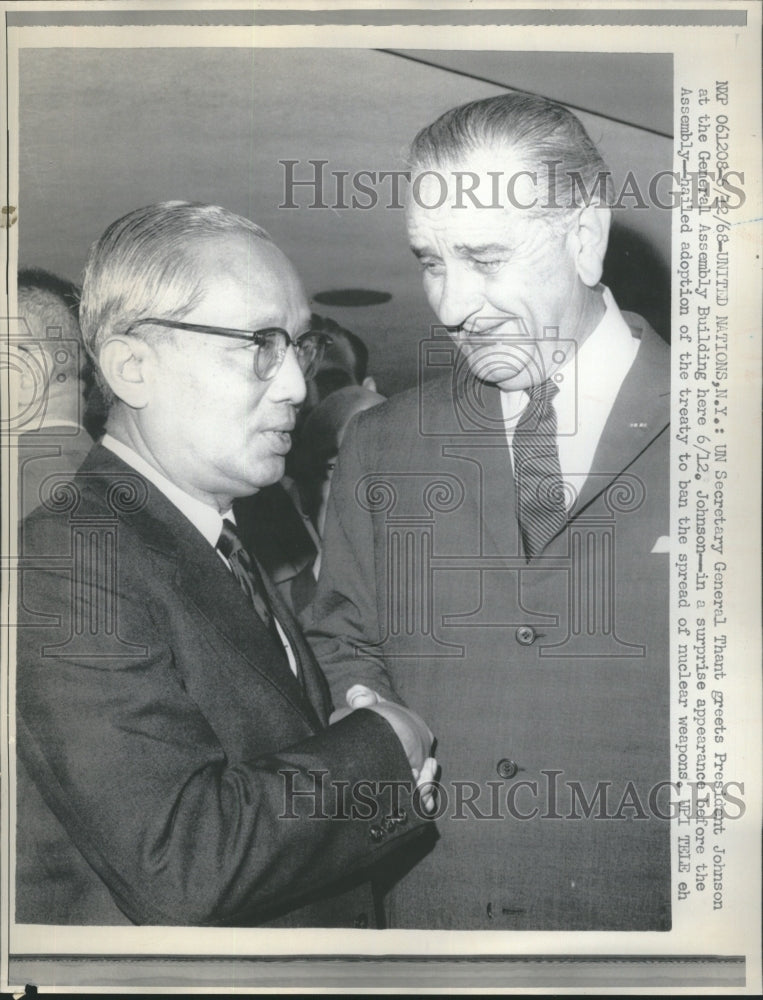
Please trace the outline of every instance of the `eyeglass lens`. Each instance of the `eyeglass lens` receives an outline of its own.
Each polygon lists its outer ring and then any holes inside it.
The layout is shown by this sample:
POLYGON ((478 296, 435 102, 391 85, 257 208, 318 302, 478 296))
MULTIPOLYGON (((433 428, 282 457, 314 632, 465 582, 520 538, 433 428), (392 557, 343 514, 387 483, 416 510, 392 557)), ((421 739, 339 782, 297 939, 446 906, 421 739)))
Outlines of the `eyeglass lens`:
POLYGON ((320 334, 306 333, 292 343, 284 331, 273 331, 269 332, 260 344, 255 356, 255 372, 260 379, 266 380, 274 376, 282 364, 289 344, 293 343, 298 363, 305 377, 310 378, 315 373, 323 353, 323 339, 320 334))

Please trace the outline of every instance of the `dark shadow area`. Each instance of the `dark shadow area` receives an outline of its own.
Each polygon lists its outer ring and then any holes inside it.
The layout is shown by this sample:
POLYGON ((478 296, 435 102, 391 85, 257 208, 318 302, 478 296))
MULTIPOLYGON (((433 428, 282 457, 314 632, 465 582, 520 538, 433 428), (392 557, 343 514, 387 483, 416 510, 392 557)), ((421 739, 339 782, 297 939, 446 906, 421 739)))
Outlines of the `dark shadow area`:
POLYGON ((622 223, 613 220, 602 280, 611 290, 620 309, 635 312, 643 316, 666 341, 670 343, 670 315, 671 303, 669 266, 664 264, 649 242, 636 232, 622 223))
POLYGON ((394 854, 388 856, 383 867, 378 868, 374 876, 374 886, 376 891, 377 907, 376 918, 379 928, 385 928, 387 924, 384 902, 384 898, 391 889, 420 862, 422 858, 431 852, 439 839, 439 834, 435 825, 431 825, 425 829, 423 834, 399 848, 394 854))

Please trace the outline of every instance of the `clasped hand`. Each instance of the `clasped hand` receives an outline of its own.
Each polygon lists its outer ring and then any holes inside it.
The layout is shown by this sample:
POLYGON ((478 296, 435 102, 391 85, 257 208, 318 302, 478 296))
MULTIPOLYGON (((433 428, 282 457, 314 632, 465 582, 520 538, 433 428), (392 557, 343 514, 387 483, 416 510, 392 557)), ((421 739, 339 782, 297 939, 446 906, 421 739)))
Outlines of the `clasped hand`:
POLYGON ((434 738, 432 732, 418 714, 396 703, 387 700, 365 685, 357 684, 348 690, 346 696, 347 706, 336 710, 330 717, 330 723, 335 723, 357 709, 366 708, 384 717, 392 727, 399 739, 410 764, 417 789, 421 789, 421 804, 427 813, 433 812, 435 807, 433 783, 437 768, 436 759, 430 755, 434 738))

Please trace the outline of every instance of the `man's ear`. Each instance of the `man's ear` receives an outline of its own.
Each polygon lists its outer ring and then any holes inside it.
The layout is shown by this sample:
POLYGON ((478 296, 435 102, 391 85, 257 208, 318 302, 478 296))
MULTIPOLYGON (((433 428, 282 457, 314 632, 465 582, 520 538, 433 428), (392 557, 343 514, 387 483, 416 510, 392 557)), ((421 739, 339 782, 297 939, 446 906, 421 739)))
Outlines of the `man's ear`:
POLYGON ((145 341, 129 336, 110 338, 102 347, 98 360, 99 366, 105 379, 115 395, 133 409, 141 409, 146 406, 149 399, 146 367, 151 351, 150 347, 145 341))
POLYGON ((582 208, 578 216, 573 234, 576 269, 581 280, 589 287, 595 287, 601 279, 608 240, 611 218, 611 211, 608 207, 593 203, 582 208))

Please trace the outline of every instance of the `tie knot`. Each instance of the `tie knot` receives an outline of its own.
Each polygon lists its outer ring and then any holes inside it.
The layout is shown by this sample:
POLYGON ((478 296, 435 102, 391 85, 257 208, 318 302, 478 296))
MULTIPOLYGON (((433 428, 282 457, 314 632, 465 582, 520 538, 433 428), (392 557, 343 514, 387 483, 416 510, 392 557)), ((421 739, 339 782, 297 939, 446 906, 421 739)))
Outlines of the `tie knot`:
POLYGON ((524 435, 537 435, 556 436, 556 414, 552 404, 555 397, 559 391, 558 386, 548 378, 541 383, 529 387, 526 391, 529 397, 529 401, 521 415, 515 429, 515 435, 520 438, 524 435))
POLYGON ((554 399, 558 393, 559 389, 555 382, 550 379, 545 379, 544 381, 531 387, 527 391, 532 402, 545 406, 549 405, 554 399))
POLYGON ((217 547, 224 557, 230 560, 231 556, 242 548, 242 545, 234 524, 227 519, 223 519, 221 533, 217 543, 217 547))

